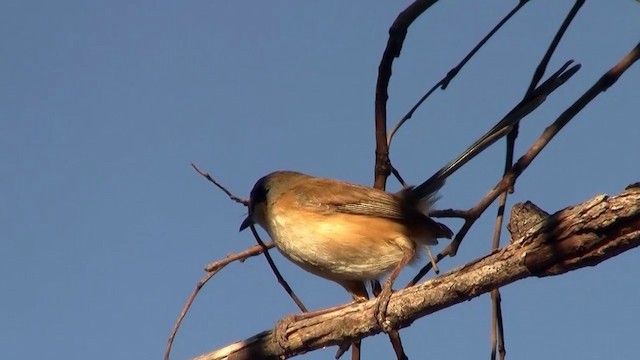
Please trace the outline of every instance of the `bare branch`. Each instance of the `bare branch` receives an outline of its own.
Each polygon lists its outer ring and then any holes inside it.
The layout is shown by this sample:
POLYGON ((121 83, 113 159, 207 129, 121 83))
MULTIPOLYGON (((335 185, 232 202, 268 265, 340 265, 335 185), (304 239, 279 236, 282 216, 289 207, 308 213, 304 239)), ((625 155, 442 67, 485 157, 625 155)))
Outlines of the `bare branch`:
MULTIPOLYGON (((556 33, 545 54, 537 66, 527 90, 524 96, 525 99, 532 94, 543 76, 546 70, 551 58, 564 34, 582 6, 584 5, 585 0, 577 0, 567 15, 556 33)), ((499 353, 501 360, 505 359, 506 351, 504 339, 504 333, 501 306, 501 295, 499 289, 495 289, 491 292, 492 306, 491 337, 491 360, 496 360, 496 353, 499 353)), ((513 186, 501 194, 498 203, 498 210, 494 226, 494 233, 492 241, 492 251, 499 248, 505 208, 507 200, 508 194, 513 191, 513 186)), ((504 174, 510 169, 513 163, 515 144, 518 135, 519 127, 518 122, 509 133, 506 140, 506 148, 504 174)))
POLYGON ((194 301, 196 297, 201 289, 218 271, 213 271, 206 274, 197 284, 185 303, 173 327, 167 342, 165 350, 163 360, 169 360, 169 358, 174 339, 187 313, 194 301))
MULTIPOLYGON (((251 248, 239 254, 227 256, 227 258, 213 263, 207 266, 204 270, 211 271, 217 271, 216 269, 226 266, 229 263, 238 260, 243 260, 249 257, 263 253, 270 267, 278 281, 300 309, 304 312, 308 312, 306 308, 281 275, 271 257, 268 253, 268 249, 274 246, 273 242, 270 242, 268 247, 260 238, 253 224, 250 228, 254 237, 258 244, 259 250, 255 248, 251 248)), ((225 193, 230 199, 236 202, 247 206, 249 205, 249 201, 241 199, 233 194, 207 173, 200 170, 193 162, 191 165, 197 173, 204 177, 225 193)))
POLYGON ((272 242, 274 241, 269 241, 262 246, 259 244, 251 247, 241 252, 227 255, 225 258, 216 261, 205 266, 204 270, 208 272, 216 271, 235 261, 244 262, 248 258, 253 257, 259 255, 263 252, 265 248, 270 249, 276 245, 272 242))
MULTIPOLYGON (((206 271, 208 271, 198 283, 187 299, 173 327, 167 342, 164 354, 164 359, 168 360, 170 355, 174 339, 188 311, 193 303, 201 288, 214 276, 228 264, 236 260, 243 261, 247 258, 259 254, 265 249, 273 247, 273 243, 270 243, 260 248, 260 251, 258 252, 251 248, 235 255, 228 255, 226 259, 218 261, 207 266, 206 271)), ((207 173, 202 171, 193 163, 191 164, 195 171, 212 183, 221 190, 233 201, 248 206, 248 201, 239 198, 234 195, 207 173)))
POLYGON ((532 79, 526 92, 528 94, 532 93, 535 88, 544 75, 548 64, 560 41, 571 23, 580 9, 584 4, 585 0, 576 0, 576 1, 556 33, 545 54, 541 60, 534 73, 532 79))
POLYGON ((409 111, 403 116, 389 133, 387 141, 389 147, 394 135, 407 120, 411 119, 414 113, 431 94, 438 88, 445 90, 449 84, 467 63, 488 41, 492 36, 528 2, 528 0, 520 1, 496 26, 482 39, 478 43, 468 54, 439 81, 429 89, 409 111))
POLYGON ((574 61, 568 61, 557 71, 552 75, 532 93, 517 104, 496 124, 457 157, 432 175, 432 176, 421 184, 415 187, 414 191, 418 193, 428 194, 433 192, 442 186, 442 182, 464 165, 484 150, 509 133, 521 120, 540 106, 552 92, 556 90, 575 74, 580 69, 580 65, 571 66, 574 61))
POLYGON ((307 308, 306 308, 302 302, 293 291, 290 287, 277 268, 270 255, 267 248, 265 243, 261 239, 254 226, 253 223, 250 227, 252 233, 259 246, 263 249, 262 253, 263 253, 272 271, 280 284, 296 304, 302 312, 308 312, 307 308))
MULTIPOLYGON (((446 256, 455 256, 460 245, 465 236, 477 219, 500 194, 513 186, 516 180, 563 127, 580 112, 583 108, 600 94, 612 86, 627 69, 640 58, 640 42, 632 50, 607 72, 588 90, 555 120, 541 135, 496 186, 471 209, 467 212, 468 216, 464 224, 449 245, 439 253, 436 258, 438 262, 446 256)), ((407 286, 415 285, 431 268, 430 264, 426 264, 407 286)))
POLYGON ((248 200, 242 199, 234 195, 220 183, 212 177, 211 177, 209 173, 201 171, 193 162, 191 165, 198 174, 199 174, 212 183, 227 195, 231 200, 246 206, 250 205, 249 204, 248 200))
POLYGON ((375 157, 375 176, 374 187, 380 189, 384 190, 386 186, 386 180, 390 173, 390 166, 387 139, 387 121, 386 106, 388 98, 388 87, 392 72, 392 66, 394 59, 400 56, 401 51, 409 26, 425 11, 437 2, 437 0, 416 0, 403 11, 397 17, 389 30, 389 38, 378 69, 378 77, 376 86, 375 109, 376 159, 375 157))
MULTIPOLYGON (((526 236, 513 239, 507 247, 422 284, 398 292, 393 295, 388 314, 404 327, 408 326, 417 319, 464 301, 474 298, 491 290, 531 276, 542 277, 556 275, 588 266, 594 266, 606 260, 640 245, 640 188, 631 188, 614 197, 598 196, 584 203, 569 207, 551 216, 541 223, 526 231, 526 236)), ((357 340, 381 332, 373 316, 375 301, 349 305, 339 310, 291 323, 287 330, 288 350, 283 349, 277 344, 270 331, 263 332, 251 338, 198 357, 197 360, 285 358, 320 348, 357 340)))

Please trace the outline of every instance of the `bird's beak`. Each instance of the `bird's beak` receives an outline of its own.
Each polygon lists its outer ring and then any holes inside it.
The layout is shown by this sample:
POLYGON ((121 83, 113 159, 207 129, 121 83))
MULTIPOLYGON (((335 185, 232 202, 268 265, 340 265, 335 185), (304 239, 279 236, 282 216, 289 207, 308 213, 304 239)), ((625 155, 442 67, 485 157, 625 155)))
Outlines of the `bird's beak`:
POLYGON ((242 223, 239 229, 240 232, 244 230, 251 225, 255 224, 254 223, 253 219, 249 216, 247 216, 242 223))

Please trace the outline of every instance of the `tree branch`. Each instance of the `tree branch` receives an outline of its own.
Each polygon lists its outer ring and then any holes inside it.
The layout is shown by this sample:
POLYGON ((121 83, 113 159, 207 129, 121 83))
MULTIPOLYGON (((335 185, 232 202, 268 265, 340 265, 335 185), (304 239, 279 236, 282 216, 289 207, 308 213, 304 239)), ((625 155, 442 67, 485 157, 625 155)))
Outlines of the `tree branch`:
POLYGON ((376 144, 375 175, 374 187, 378 189, 385 189, 386 179, 391 172, 388 154, 387 133, 387 119, 386 106, 388 98, 388 87, 392 72, 392 66, 394 59, 400 56, 401 51, 409 26, 425 11, 437 2, 437 0, 416 0, 403 11, 398 16, 389 30, 389 38, 380 63, 379 65, 375 99, 375 132, 376 144))
MULTIPOLYGON (((478 296, 521 279, 533 276, 551 276, 597 264, 640 245, 640 186, 633 186, 613 197, 601 195, 576 206, 568 207, 548 217, 543 216, 529 221, 521 210, 518 216, 513 216, 509 229, 518 229, 508 246, 441 276, 394 294, 389 305, 388 315, 396 319, 401 327, 406 327, 419 318, 478 296)), ((201 356, 196 360, 285 358, 328 346, 350 342, 379 333, 379 328, 373 316, 374 301, 352 305, 314 317, 294 322, 287 329, 288 349, 281 348, 273 338, 271 331, 265 331, 250 338, 201 356)))

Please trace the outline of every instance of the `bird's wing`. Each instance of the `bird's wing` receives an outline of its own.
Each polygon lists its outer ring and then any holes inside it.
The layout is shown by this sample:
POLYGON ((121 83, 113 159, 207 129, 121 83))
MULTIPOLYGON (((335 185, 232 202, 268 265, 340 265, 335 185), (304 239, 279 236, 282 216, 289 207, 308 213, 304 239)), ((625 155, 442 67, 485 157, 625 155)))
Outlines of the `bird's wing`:
POLYGON ((376 189, 354 184, 347 183, 329 179, 318 179, 307 180, 304 187, 296 187, 292 190, 296 192, 295 196, 300 205, 323 210, 358 215, 381 217, 393 219, 402 219, 406 217, 405 209, 403 209, 398 197, 392 194, 376 189))
MULTIPOLYGON (((337 212, 339 213, 377 217, 400 220, 409 220, 420 221, 430 226, 437 238, 451 238, 454 233, 445 225, 435 221, 423 213, 416 205, 404 198, 407 192, 403 191, 393 194, 376 189, 359 185, 341 182, 336 180, 316 178, 305 180, 304 185, 292 187, 297 202, 300 206, 309 207, 316 211, 324 212, 328 214, 337 212)), ((426 201, 431 202, 436 199, 430 199, 426 201)))

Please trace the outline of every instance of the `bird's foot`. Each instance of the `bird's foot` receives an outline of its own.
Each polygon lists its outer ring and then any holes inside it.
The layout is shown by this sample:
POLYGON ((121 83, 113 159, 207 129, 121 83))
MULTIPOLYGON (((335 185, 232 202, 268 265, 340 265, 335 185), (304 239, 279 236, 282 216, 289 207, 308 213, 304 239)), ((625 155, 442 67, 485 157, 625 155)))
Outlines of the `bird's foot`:
POLYGON ((390 299, 392 292, 391 285, 386 283, 385 283, 380 293, 377 298, 376 302, 374 306, 374 315, 379 326, 384 332, 389 333, 396 327, 395 321, 387 316, 387 310, 390 299))

